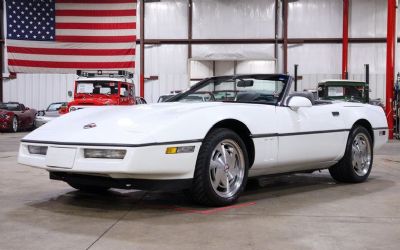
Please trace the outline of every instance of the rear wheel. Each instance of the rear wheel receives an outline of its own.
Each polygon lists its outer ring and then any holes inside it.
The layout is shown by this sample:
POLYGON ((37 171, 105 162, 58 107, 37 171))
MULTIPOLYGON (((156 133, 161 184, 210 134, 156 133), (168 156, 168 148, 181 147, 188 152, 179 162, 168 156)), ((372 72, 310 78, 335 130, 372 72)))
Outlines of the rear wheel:
POLYGON ((229 205, 237 201, 245 186, 247 181, 249 161, 247 151, 243 140, 232 130, 220 128, 212 131, 207 135, 200 149, 196 165, 193 183, 189 193, 194 201, 203 205, 216 206, 222 206, 229 205))
POLYGON ((74 188, 81 191, 93 193, 101 193, 105 192, 111 188, 109 187, 98 186, 90 185, 84 185, 84 184, 68 182, 69 185, 74 188))
POLYGON ((331 176, 336 180, 342 182, 358 183, 363 182, 369 177, 372 168, 373 160, 373 145, 371 136, 367 129, 363 127, 359 126, 352 129, 349 136, 344 157, 334 166, 329 169, 331 176))

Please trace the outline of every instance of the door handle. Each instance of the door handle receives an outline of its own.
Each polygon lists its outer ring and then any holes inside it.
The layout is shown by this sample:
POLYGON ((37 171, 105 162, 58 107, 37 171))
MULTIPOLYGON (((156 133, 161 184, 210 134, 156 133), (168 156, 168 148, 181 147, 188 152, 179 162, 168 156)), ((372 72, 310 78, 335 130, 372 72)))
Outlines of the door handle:
POLYGON ((335 117, 339 116, 341 114, 339 112, 335 111, 331 113, 333 114, 332 115, 335 117))

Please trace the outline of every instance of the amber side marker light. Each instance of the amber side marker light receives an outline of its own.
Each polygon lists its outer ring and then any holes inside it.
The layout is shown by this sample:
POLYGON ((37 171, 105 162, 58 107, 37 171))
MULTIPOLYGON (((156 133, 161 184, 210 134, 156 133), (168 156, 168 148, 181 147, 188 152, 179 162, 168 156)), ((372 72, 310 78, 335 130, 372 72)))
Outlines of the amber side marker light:
POLYGON ((195 146, 184 146, 180 147, 168 147, 166 150, 166 154, 171 154, 186 153, 190 153, 194 152, 195 148, 195 146))

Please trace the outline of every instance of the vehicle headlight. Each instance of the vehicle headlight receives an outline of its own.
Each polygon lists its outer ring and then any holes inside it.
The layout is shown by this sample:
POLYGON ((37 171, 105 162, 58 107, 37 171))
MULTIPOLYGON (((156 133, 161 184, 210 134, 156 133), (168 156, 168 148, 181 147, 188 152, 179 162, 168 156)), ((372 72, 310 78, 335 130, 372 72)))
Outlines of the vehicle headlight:
POLYGON ((47 151, 48 147, 46 146, 35 146, 29 145, 28 148, 29 153, 31 154, 42 155, 46 155, 47 153, 47 151))
POLYGON ((120 150, 102 149, 84 149, 84 157, 87 158, 95 158, 114 159, 124 159, 125 156, 127 151, 125 150, 120 150))
POLYGON ((0 116, 1 119, 6 119, 10 118, 10 116, 6 114, 3 114, 1 115, 0 116))

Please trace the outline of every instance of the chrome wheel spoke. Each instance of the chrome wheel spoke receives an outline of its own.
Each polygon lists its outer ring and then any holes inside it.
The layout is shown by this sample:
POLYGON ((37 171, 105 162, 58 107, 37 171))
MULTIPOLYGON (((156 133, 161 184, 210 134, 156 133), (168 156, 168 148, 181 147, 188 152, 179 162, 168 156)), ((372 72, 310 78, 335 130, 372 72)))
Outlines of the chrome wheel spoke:
POLYGON ((364 134, 360 133, 354 138, 352 146, 352 165, 355 172, 358 176, 363 176, 367 174, 371 166, 371 151, 372 153, 371 145, 368 139, 364 134))
POLYGON ((225 139, 216 146, 212 153, 209 169, 210 177, 211 184, 216 194, 222 197, 227 198, 231 197, 236 194, 242 185, 243 180, 245 171, 245 165, 244 156, 242 151, 239 145, 234 141, 230 139, 225 139))

